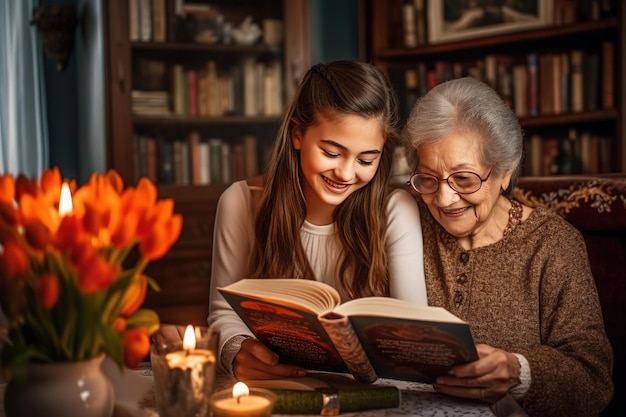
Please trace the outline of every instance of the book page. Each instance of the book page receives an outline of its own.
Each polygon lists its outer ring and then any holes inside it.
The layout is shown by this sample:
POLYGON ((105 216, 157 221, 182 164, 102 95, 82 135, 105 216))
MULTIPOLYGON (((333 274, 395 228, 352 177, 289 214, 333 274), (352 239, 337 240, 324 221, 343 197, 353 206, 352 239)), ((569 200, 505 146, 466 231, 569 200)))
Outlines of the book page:
POLYGON ((278 278, 266 279, 260 278, 258 279, 243 279, 232 284, 226 287, 218 288, 221 293, 227 292, 235 294, 244 295, 248 297, 283 305, 287 307, 296 308, 317 314, 321 314, 330 310, 338 304, 340 300, 339 295, 335 289, 326 284, 312 280, 300 279, 278 278))
POLYGON ((418 305, 401 300, 387 297, 365 297, 348 301, 334 309, 334 312, 350 316, 359 315, 376 315, 376 316, 393 318, 393 317, 409 319, 435 321, 440 322, 463 323, 465 322, 445 309, 440 307, 418 305))

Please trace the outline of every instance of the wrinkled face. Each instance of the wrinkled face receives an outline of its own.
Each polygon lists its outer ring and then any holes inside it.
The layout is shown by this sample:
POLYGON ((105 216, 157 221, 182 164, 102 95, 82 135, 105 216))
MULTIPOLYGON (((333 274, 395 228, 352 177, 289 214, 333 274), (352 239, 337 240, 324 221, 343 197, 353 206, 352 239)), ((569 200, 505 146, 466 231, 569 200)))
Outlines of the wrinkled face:
POLYGON ((498 177, 494 172, 488 175, 492 167, 485 165, 481 162, 479 149, 481 145, 481 141, 475 138, 454 134, 434 143, 422 145, 419 150, 420 163, 417 171, 433 175, 440 179, 444 179, 457 171, 470 171, 476 173, 482 179, 489 178, 483 182, 479 190, 470 194, 460 194, 455 191, 444 181, 440 181, 438 190, 432 194, 422 194, 422 198, 437 221, 452 235, 460 239, 469 238, 473 241, 477 239, 489 243, 502 237, 502 220, 506 225, 506 216, 503 221, 502 215, 508 216, 505 199, 500 199, 500 186, 506 188, 510 180, 510 173, 498 177))
POLYGON ((302 186, 307 208, 307 221, 320 225, 332 223, 334 209, 350 195, 369 183, 377 172, 385 140, 382 129, 382 125, 380 119, 369 119, 354 115, 345 115, 332 119, 319 116, 319 123, 311 126, 303 132, 293 131, 293 147, 300 151, 301 175, 302 186))

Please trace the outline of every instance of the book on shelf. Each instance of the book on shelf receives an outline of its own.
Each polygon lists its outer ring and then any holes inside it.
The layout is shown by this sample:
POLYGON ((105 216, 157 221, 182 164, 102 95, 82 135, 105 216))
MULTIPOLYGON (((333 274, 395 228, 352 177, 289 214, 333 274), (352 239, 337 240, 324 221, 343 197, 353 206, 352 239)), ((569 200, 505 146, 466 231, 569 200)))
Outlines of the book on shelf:
POLYGON ((602 42, 602 95, 601 93, 602 100, 602 109, 610 109, 614 108, 615 102, 615 45, 611 42, 602 42))
POLYGON ((166 25, 166 7, 165 0, 152 0, 152 42, 164 42, 166 39, 167 30, 166 25))
POLYGON ((312 280, 292 279, 244 279, 218 290, 259 340, 279 355, 283 363, 293 364, 312 370, 351 373, 358 382, 369 383, 384 378, 431 383, 440 375, 446 374, 453 365, 469 362, 478 358, 469 324, 441 307, 423 306, 387 297, 368 297, 351 300, 341 304, 339 294, 329 285, 312 280))
POLYGON ((575 49, 570 52, 570 88, 571 92, 570 96, 571 102, 570 108, 571 112, 582 112, 584 109, 584 98, 583 61, 583 51, 579 49, 575 49))
POLYGON ((254 388, 263 388, 271 390, 275 393, 276 399, 273 412, 277 414, 315 414, 320 415, 323 410, 330 413, 330 408, 339 413, 376 409, 393 408, 398 407, 400 403, 400 392, 398 388, 392 385, 372 384, 359 383, 347 375, 319 372, 310 372, 307 376, 272 380, 251 380, 245 381, 248 386, 254 388))

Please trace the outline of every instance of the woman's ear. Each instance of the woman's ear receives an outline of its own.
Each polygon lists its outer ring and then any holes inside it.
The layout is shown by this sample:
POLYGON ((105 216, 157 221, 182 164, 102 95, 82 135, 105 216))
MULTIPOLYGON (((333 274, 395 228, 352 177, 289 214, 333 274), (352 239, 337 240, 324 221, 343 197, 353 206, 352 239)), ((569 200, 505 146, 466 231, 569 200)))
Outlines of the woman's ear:
POLYGON ((507 190, 510 184, 512 175, 512 171, 506 171, 501 180, 501 187, 502 191, 503 191, 507 190))

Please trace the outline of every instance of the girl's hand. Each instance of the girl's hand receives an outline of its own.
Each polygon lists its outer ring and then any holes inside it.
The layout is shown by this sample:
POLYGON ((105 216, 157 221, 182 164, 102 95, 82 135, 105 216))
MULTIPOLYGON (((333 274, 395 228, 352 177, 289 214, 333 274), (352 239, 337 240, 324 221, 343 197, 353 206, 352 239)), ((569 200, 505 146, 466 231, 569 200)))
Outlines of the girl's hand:
POLYGON ((438 377, 433 387, 439 392, 458 397, 478 399, 491 403, 495 402, 520 382, 520 365, 516 356, 512 353, 483 344, 477 344, 479 359, 469 363, 453 367, 448 375, 438 377))
POLYGON ((278 355, 270 350, 260 342, 253 338, 248 338, 242 342, 241 349, 235 357, 233 365, 233 372, 237 379, 245 380, 248 379, 275 379, 302 376, 306 376, 307 372, 305 369, 296 366, 280 364, 278 355))

